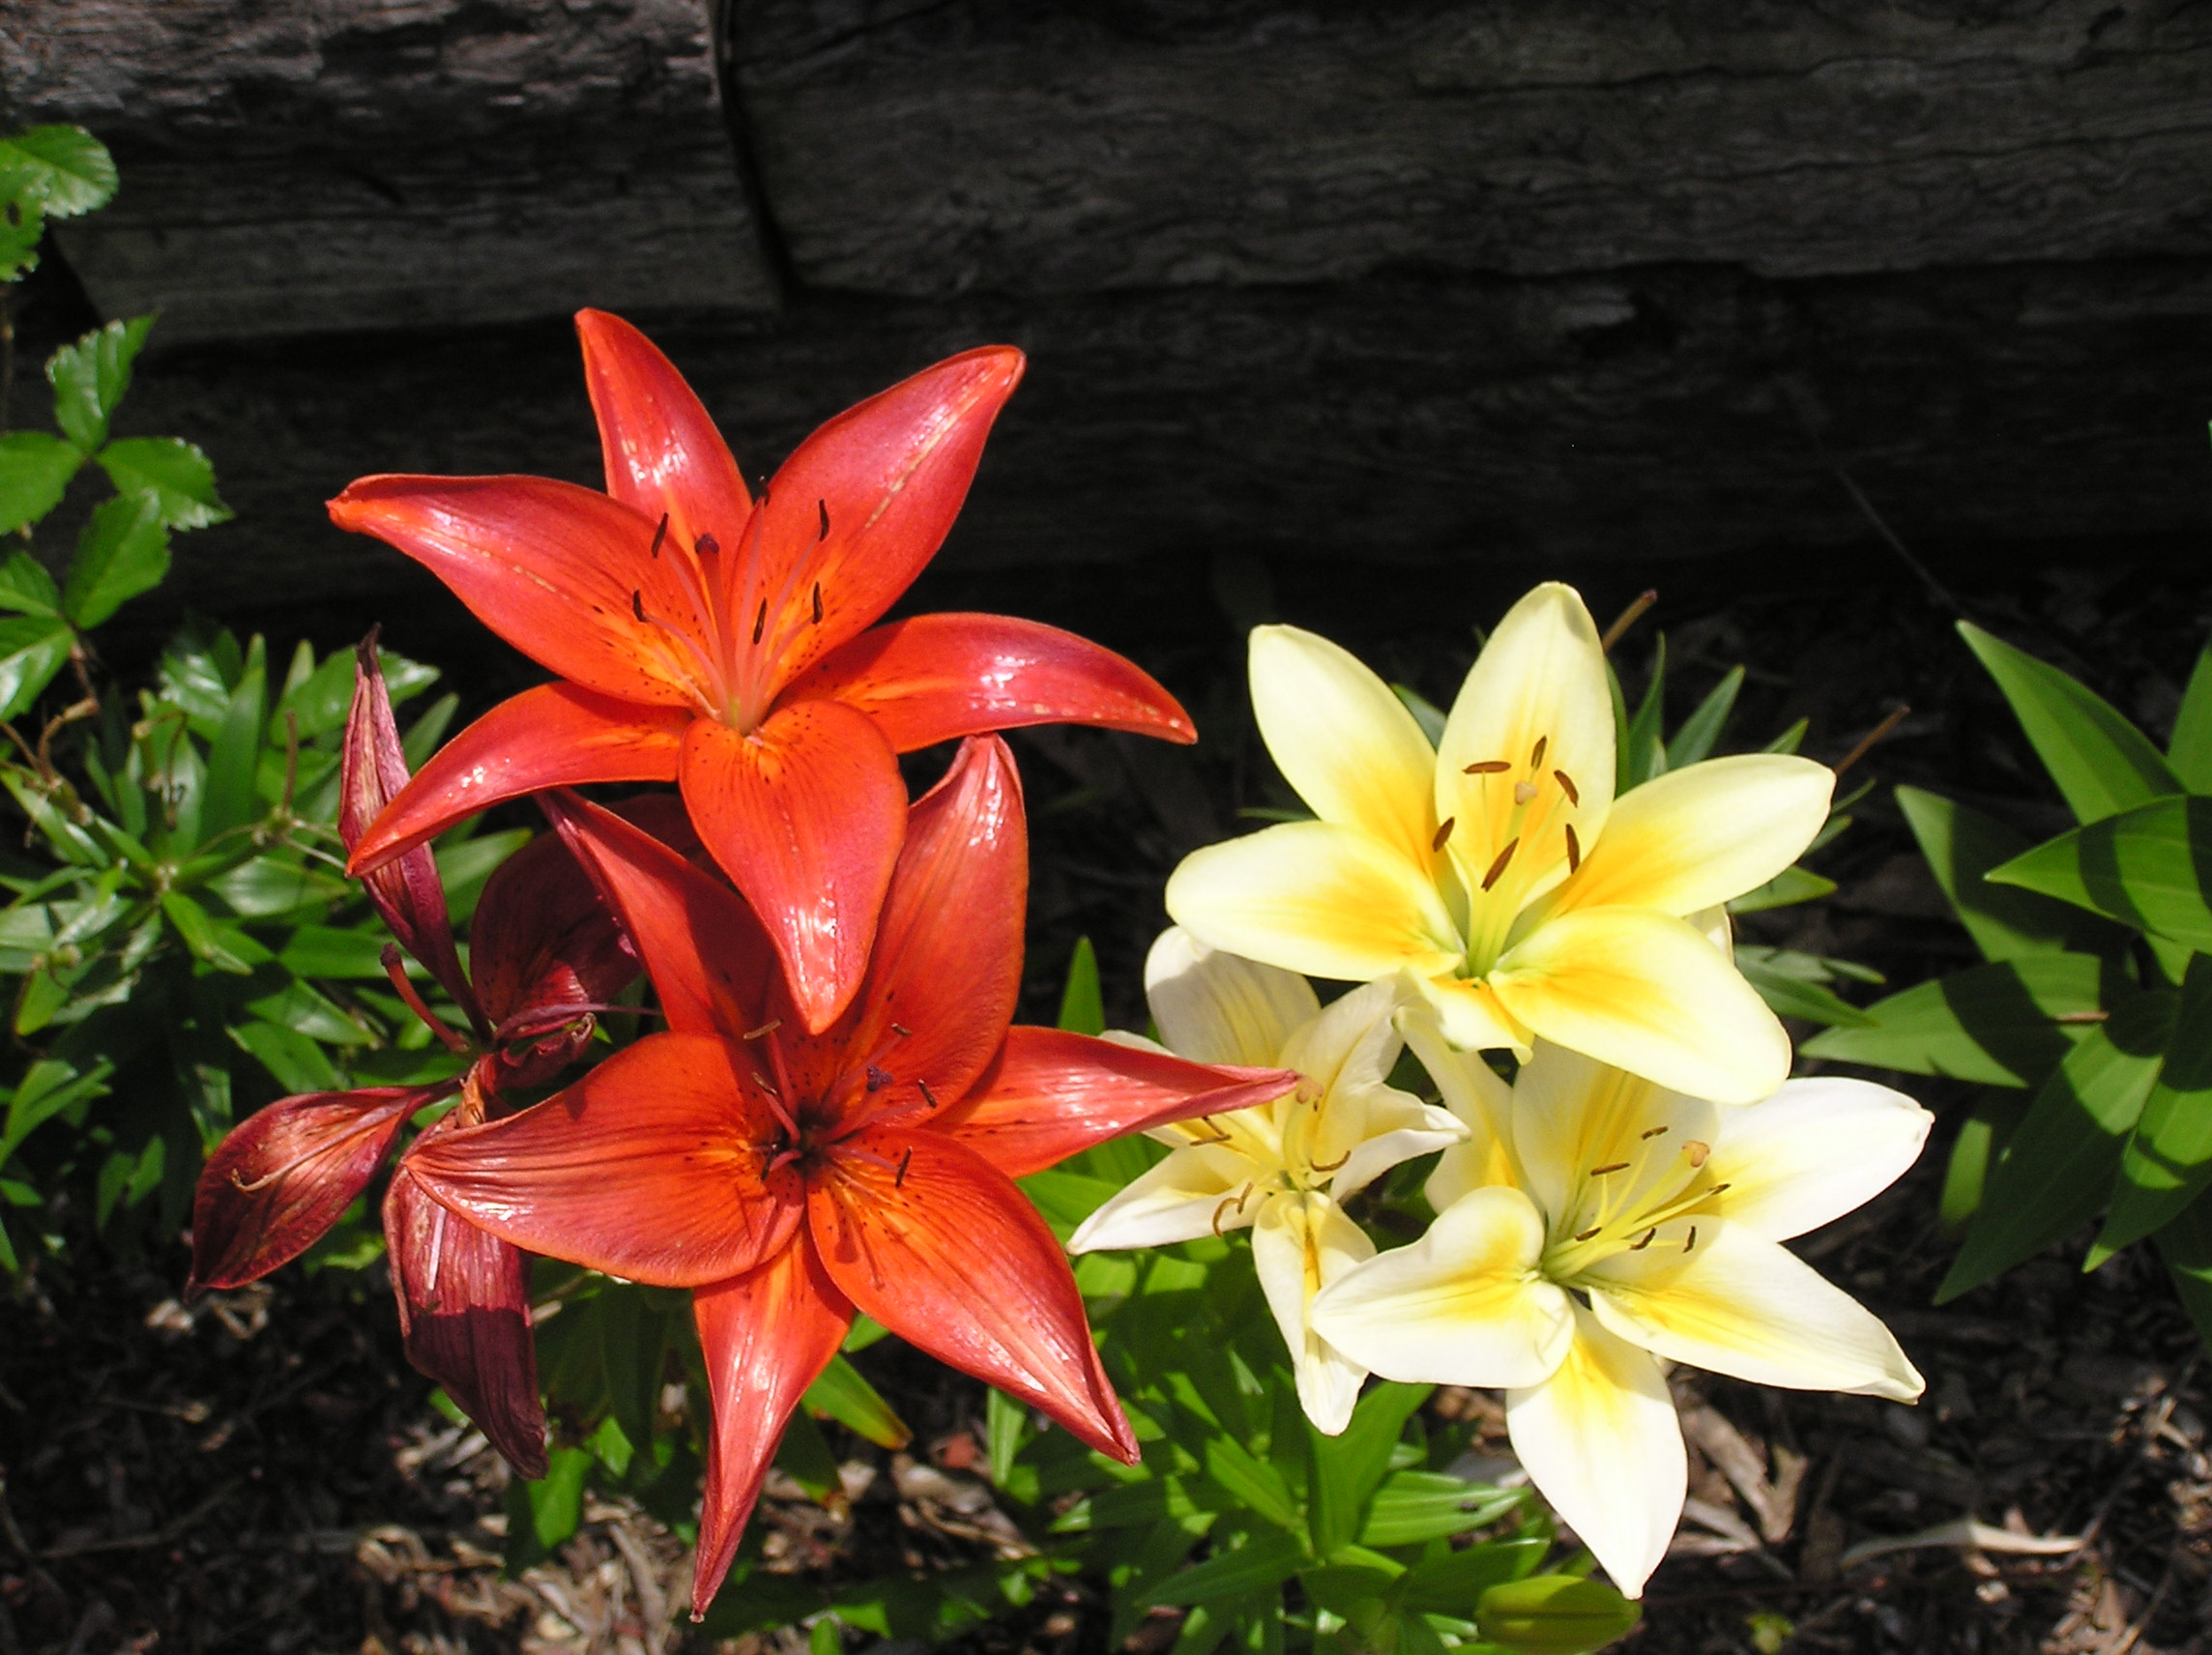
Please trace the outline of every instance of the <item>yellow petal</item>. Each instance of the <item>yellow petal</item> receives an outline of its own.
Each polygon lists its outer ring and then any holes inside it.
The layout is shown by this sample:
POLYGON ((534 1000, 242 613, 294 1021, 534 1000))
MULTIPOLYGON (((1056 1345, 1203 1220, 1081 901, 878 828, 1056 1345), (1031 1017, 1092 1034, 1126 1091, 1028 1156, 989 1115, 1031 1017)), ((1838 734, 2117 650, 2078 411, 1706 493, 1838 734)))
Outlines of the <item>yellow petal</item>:
POLYGON ((1263 740, 1286 780, 1321 820, 1360 828, 1425 866, 1433 857, 1435 751, 1407 709, 1384 682, 1348 652, 1316 634, 1285 624, 1255 627, 1250 637, 1250 684, 1253 711, 1263 740))
POLYGON ((1443 1038, 1441 1021, 1434 1006, 1424 1002, 1406 1006, 1399 1014, 1399 1025, 1411 1048, 1438 1087, 1445 1105, 1466 1130, 1466 1141, 1446 1148, 1423 1188, 1432 1207, 1440 1212, 1475 1188, 1521 1182, 1512 1151, 1510 1130, 1514 1092, 1478 1053, 1456 1051, 1443 1038))
POLYGON ((1414 985, 1437 1016, 1443 1038, 1466 1051, 1507 1050, 1524 1059, 1529 1048, 1530 1031, 1505 1008, 1488 981, 1442 975, 1419 979, 1414 985))
POLYGON ((1672 1194, 1686 1182, 1692 1171, 1682 1158, 1689 1144, 1711 1146, 1718 1135, 1721 1114, 1711 1103, 1660 1088, 1645 1079, 1542 1040, 1513 1085, 1513 1140, 1528 1191, 1553 1219, 1554 1234, 1583 1229, 1593 1203, 1613 1213, 1648 1211, 1651 1196, 1672 1194), (1592 1178, 1597 1168, 1619 1169, 1592 1178))
POLYGON ((1507 1392, 1506 1414, 1511 1445, 1538 1491, 1593 1553, 1625 1596, 1640 1597, 1645 1581, 1665 1555, 1687 1495, 1686 1454, 1675 1410, 1658 1365, 1647 1353, 1608 1333, 1586 1311, 1577 1307, 1574 1346, 1556 1373, 1541 1385, 1507 1392))
POLYGON ((1070 1254, 1111 1249, 1134 1249, 1193 1240, 1251 1223, 1264 1193, 1255 1187, 1270 1171, 1224 1145, 1179 1147, 1094 1210, 1066 1242, 1070 1254), (1239 1204, 1237 1198, 1244 1190, 1253 1191, 1239 1204))
POLYGON ((1748 754, 1704 761, 1660 776, 1617 798, 1599 837, 1584 840, 1582 866, 1553 896, 1554 911, 1617 906, 1644 907, 1679 916, 1725 902, 1763 884, 1796 861, 1826 820, 1835 775, 1825 767, 1794 755, 1748 754))
POLYGON ((1500 1004, 1541 1037, 1683 1093, 1720 1103, 1751 1103, 1772 1094, 1788 1075, 1791 1050, 1780 1023, 1727 958, 1686 922, 1644 908, 1585 909, 1553 916, 1507 951, 1489 979, 1500 1004))
POLYGON ((1732 1223, 1777 1242, 1804 1234, 1857 1208, 1897 1179, 1918 1158, 1932 1124, 1932 1115, 1905 1094, 1871 1083, 1837 1076, 1791 1080, 1768 1100, 1724 1115, 1708 1170, 1728 1189, 1707 1204, 1732 1223))
POLYGON ((1640 1252, 1615 1254, 1577 1278, 1607 1328, 1657 1354, 1755 1383, 1792 1388, 1843 1391, 1910 1401, 1922 1392, 1923 1380, 1881 1321, 1778 1243, 1717 1216, 1662 1225, 1651 1244, 1640 1252))
POLYGON ((1519 840, 1510 866, 1514 878, 1538 889, 1566 871, 1565 828, 1572 825, 1583 850, 1594 845, 1607 826, 1615 768, 1614 713, 1598 634, 1578 594, 1559 583, 1545 583, 1523 597, 1495 629, 1454 701, 1439 748, 1435 784, 1437 820, 1454 819, 1450 850, 1471 889, 1510 841, 1519 840), (1517 784, 1532 790, 1515 826, 1517 784), (1467 773, 1468 765, 1509 765, 1506 771, 1467 773))
POLYGON ((1301 1406, 1315 1427, 1325 1435, 1340 1435, 1348 1425, 1367 1370, 1332 1346, 1309 1325, 1309 1304, 1320 1291, 1376 1254, 1372 1240, 1326 1195, 1309 1194, 1273 1196, 1262 1209, 1253 1230, 1253 1262, 1261 1286, 1292 1358, 1301 1406))
POLYGON ((1303 976, 1211 947, 1179 927, 1171 927, 1156 939, 1146 959, 1145 983, 1149 1007, 1169 1051, 1197 1062, 1274 1067, 1291 1033, 1321 1013, 1320 1001, 1303 976))
POLYGON ((1460 958, 1460 942, 1432 880, 1396 850, 1361 830, 1319 822, 1284 825, 1194 852, 1171 875, 1164 896, 1169 915, 1184 929, 1215 947, 1294 972, 1341 980, 1371 981, 1408 968, 1426 976, 1450 969, 1460 958))
POLYGON ((1440 1215, 1420 1240, 1356 1266, 1315 1298, 1310 1313, 1314 1328, 1348 1356, 1384 1377, 1407 1381, 1499 1386, 1538 1383, 1558 1365, 1572 1337, 1571 1301, 1563 1291, 1534 1273, 1544 1239, 1543 1220, 1525 1195, 1511 1187, 1476 1190, 1440 1215))

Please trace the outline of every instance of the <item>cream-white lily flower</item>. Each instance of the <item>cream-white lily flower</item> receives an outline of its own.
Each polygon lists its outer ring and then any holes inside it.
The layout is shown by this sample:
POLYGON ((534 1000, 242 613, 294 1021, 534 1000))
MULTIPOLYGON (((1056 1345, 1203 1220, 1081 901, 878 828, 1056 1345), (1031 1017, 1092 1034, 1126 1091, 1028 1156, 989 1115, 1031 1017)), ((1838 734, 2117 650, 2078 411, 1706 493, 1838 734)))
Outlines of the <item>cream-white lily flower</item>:
POLYGON ((1835 777, 1826 768, 1794 755, 1738 755, 1691 764, 1615 798, 1615 718, 1599 637, 1578 594, 1555 582, 1529 592, 1499 624, 1462 686, 1436 749, 1385 682, 1339 646, 1293 626, 1260 626, 1250 637, 1251 694, 1258 726, 1279 769, 1318 820, 1278 826, 1191 854, 1169 880, 1165 903, 1178 923, 1215 946, 1314 976, 1364 982, 1406 972, 1437 1008, 1455 1046, 1528 1053, 1539 1037, 1699 1096, 1740 1105, 1771 1094, 1789 1073, 1790 1047, 1779 1023, 1703 927, 1688 918, 1762 885, 1795 861, 1825 820, 1835 777))
MULTIPOLYGON (((1155 942, 1145 967, 1149 1004, 1169 1051, 1199 1061, 1294 1069, 1303 1077, 1296 1090, 1271 1103, 1160 1128, 1150 1134, 1175 1151, 1093 1212, 1068 1242, 1071 1253, 1165 1245, 1250 1226, 1259 1282, 1292 1356, 1301 1405, 1318 1429, 1332 1436, 1345 1430, 1367 1372, 1312 1332, 1306 1311, 1316 1292, 1375 1253, 1374 1244, 1340 1205, 1392 1166, 1460 1141, 1467 1132, 1455 1117, 1386 1084, 1404 1043, 1392 1022, 1405 998, 1397 982, 1369 983, 1323 1008, 1312 987, 1300 976, 1210 948, 1173 927, 1155 942)), ((1135 1035, 1116 1034, 1121 1041, 1151 1045, 1135 1035)))
POLYGON ((1420 1241, 1348 1269, 1314 1300, 1313 1326, 1350 1358, 1389 1379, 1504 1388, 1509 1437, 1533 1482, 1631 1597, 1664 1555, 1686 1495, 1686 1458, 1661 1358, 1775 1386, 1844 1391, 1911 1401, 1924 1383, 1882 1322, 1781 1244, 1860 1205, 1898 1177, 1919 1154, 1933 1117, 1907 1097, 1871 1083, 1838 1078, 1794 1079, 1760 1104, 1725 1110, 1541 1041, 1509 1089, 1476 1058, 1448 1049, 1437 1026, 1407 1017, 1405 1033, 1471 1134, 1443 1155, 1426 1189, 1440 1215, 1420 1241))

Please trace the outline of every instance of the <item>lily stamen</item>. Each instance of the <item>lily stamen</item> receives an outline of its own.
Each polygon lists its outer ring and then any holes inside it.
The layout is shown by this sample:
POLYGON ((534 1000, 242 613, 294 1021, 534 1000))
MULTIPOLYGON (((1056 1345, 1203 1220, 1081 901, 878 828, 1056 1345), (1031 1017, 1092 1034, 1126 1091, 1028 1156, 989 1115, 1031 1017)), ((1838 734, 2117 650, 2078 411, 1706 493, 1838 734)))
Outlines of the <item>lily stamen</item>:
POLYGON ((818 536, 818 543, 827 539, 830 527, 830 519, 827 507, 826 500, 818 499, 819 525, 818 536))
POLYGON ((1517 837, 1508 841, 1486 872, 1480 884, 1480 888, 1487 893, 1504 874, 1520 842, 1517 837))
POLYGON ((1552 773, 1571 806, 1579 807, 1580 801, 1579 790, 1569 775, 1562 769, 1555 769, 1552 773))
POLYGON ((1468 764, 1464 769, 1463 773, 1471 775, 1508 772, 1512 767, 1508 761, 1498 760, 1468 764))
POLYGON ((670 518, 668 512, 663 512, 656 527, 649 551, 649 556, 654 560, 657 560, 668 530, 670 518))
POLYGON ((746 1041, 752 1041, 772 1033, 782 1026, 782 1019, 774 1018, 754 1029, 744 1031, 741 1037, 746 1041))
POLYGON ((1529 762, 1530 772, 1534 773, 1542 769, 1544 757, 1548 749, 1548 735, 1538 737, 1534 744, 1529 762))
POLYGON ((1578 836, 1573 826, 1569 824, 1564 827, 1564 840, 1570 875, 1578 871, 1581 864, 1582 855, 1578 836))
POLYGON ((1456 817, 1446 817, 1439 827, 1432 839, 1432 852, 1441 852, 1451 837, 1456 825, 1456 817))
POLYGON ((1602 1176, 1627 1170, 1633 1163, 1628 1162, 1618 1162, 1596 1167, 1590 1169, 1589 1176, 1602 1176))

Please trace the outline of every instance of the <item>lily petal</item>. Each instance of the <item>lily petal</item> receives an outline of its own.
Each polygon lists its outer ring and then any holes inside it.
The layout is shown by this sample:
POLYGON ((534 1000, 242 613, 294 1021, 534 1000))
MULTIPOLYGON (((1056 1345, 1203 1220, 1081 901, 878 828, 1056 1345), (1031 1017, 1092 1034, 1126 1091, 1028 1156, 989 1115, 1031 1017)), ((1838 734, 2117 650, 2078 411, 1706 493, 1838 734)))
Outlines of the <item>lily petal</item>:
POLYGON ((783 685, 877 621, 938 551, 968 493, 990 426, 1021 377, 1025 358, 1011 347, 992 346, 964 352, 848 409, 815 430, 779 468, 761 501, 756 556, 743 573, 734 613, 746 617, 767 603, 768 658, 776 661, 775 683, 783 685))
POLYGON ((1303 976, 1212 947, 1178 925, 1162 932, 1147 954, 1144 976, 1148 1006, 1168 1049, 1196 1062, 1274 1066, 1293 1032, 1321 1013, 1319 998, 1303 976))
POLYGON ((812 1033, 826 1030, 852 1001, 865 972, 879 914, 906 828, 906 796, 894 755, 867 719, 835 702, 810 701, 782 708, 747 737, 714 720, 694 720, 684 736, 681 768, 682 794, 708 849, 753 908, 782 961, 792 999, 812 1033))
POLYGON ((1654 1242, 1641 1252, 1619 1253, 1593 1265, 1582 1275, 1596 1314, 1610 1330, 1660 1355, 1755 1383, 1792 1388, 1841 1391, 1908 1401, 1920 1395, 1925 1383, 1881 1321, 1780 1244, 1723 1218, 1699 1217, 1693 1245, 1684 1220, 1660 1227, 1654 1242))
POLYGON ((604 494, 554 479, 526 477, 463 478, 375 476, 358 479, 328 504, 336 526, 383 539, 430 570, 493 632, 552 672, 605 696, 655 706, 713 706, 710 670, 682 639, 703 637, 706 623, 673 570, 648 555, 656 521, 604 494))
POLYGON ((1513 1090, 1477 1053, 1454 1051, 1444 1040, 1441 1023, 1433 1006, 1424 1002, 1403 1007, 1397 1020, 1408 1043, 1438 1087, 1446 1107, 1467 1131, 1466 1141, 1446 1148, 1423 1188, 1434 1210, 1441 1212, 1474 1188, 1521 1182, 1511 1145, 1513 1090))
POLYGON ((1579 1228, 1583 1193, 1594 1182, 1603 1188, 1595 1202, 1609 1212, 1640 1212, 1683 1186, 1691 1169, 1682 1158, 1687 1145, 1712 1146, 1721 1136, 1721 1114, 1711 1102, 1665 1089, 1643 1078, 1547 1041, 1539 1043, 1520 1071, 1513 1089, 1513 1139, 1524 1187, 1559 1228, 1579 1228), (1592 1179, 1596 1168, 1619 1169, 1592 1179))
POLYGON ((1437 753, 1410 712, 1389 686, 1349 652, 1313 632, 1280 624, 1255 627, 1248 642, 1251 706, 1264 741, 1286 780, 1321 820, 1360 828, 1396 849, 1411 865, 1426 870, 1435 862, 1437 753))
POLYGON ((366 1187, 411 1114, 458 1089, 457 1082, 427 1088, 384 1088, 286 1097, 254 1113, 232 1129, 203 1167, 193 1202, 190 1292, 242 1286, 295 1259, 320 1238, 366 1187))
POLYGON ((1391 1379, 1484 1386, 1528 1385, 1542 1382, 1562 1361, 1573 1334, 1572 1301, 1564 1291, 1534 1274, 1546 1239, 1542 1216, 1525 1194, 1507 1186, 1474 1190, 1439 1216, 1419 1241, 1354 1267, 1316 1297, 1311 1308, 1312 1326, 1346 1355, 1391 1379))
POLYGON ((694 1569, 692 1611, 704 1614, 728 1571, 785 1427, 804 1392, 835 1354, 853 1321, 853 1306, 837 1289, 803 1235, 747 1274, 699 1289, 694 1294, 694 1313, 712 1398, 713 1423, 694 1569))
POLYGON ((1901 1092, 1861 1080, 1827 1076, 1790 1080, 1771 1099, 1724 1115, 1707 1171, 1728 1189, 1707 1203, 1730 1221, 1776 1242, 1809 1233, 1864 1205, 1901 1176, 1919 1157, 1934 1119, 1930 1112, 1901 1092))
POLYGON ((1206 1115, 1224 1114, 1270 1101, 1296 1088, 1295 1071, 1208 1066, 1116 1041, 1029 1026, 1014 1026, 971 1095, 931 1119, 931 1127, 960 1140, 1009 1178, 1043 1170, 1087 1147, 1114 1137, 1206 1115))
POLYGON ((1643 1350, 1612 1335, 1579 1305, 1572 1348, 1555 1374, 1539 1385, 1507 1391, 1505 1415, 1512 1447, 1539 1492, 1594 1554, 1624 1595, 1639 1598, 1650 1574, 1665 1556, 1687 1496, 1687 1460, 1678 1418, 1658 1363, 1643 1350))
POLYGON ((1197 734, 1185 711, 1155 681, 1122 656, 1074 634, 1034 622, 992 615, 949 612, 921 615, 872 627, 824 658, 784 691, 784 700, 834 698, 868 716, 898 753, 913 751, 946 740, 1044 723, 1080 723, 1191 743, 1197 734))
MULTIPOLYGON (((538 1386, 530 1311, 529 1260, 520 1250, 470 1225, 428 1198, 415 1182, 403 1158, 391 1182, 383 1208, 388 1256, 406 1353, 412 1366, 438 1382, 521 1477, 536 1480, 546 1475, 545 1421, 538 1386)), ((444 1129, 450 1116, 425 1131, 420 1143, 444 1129)))
POLYGON ((605 782, 667 782, 676 780, 684 730, 692 720, 687 711, 620 702, 566 682, 535 687, 493 708, 438 750, 352 847, 347 869, 359 878, 490 805, 552 788, 605 782))
POLYGON ((1397 1163, 1459 1141, 1466 1133, 1446 1112, 1428 1109, 1415 1097, 1388 1086, 1387 1077, 1405 1044, 1394 1020, 1406 994, 1401 980, 1390 977, 1351 990, 1289 1036, 1282 1049, 1281 1063, 1300 1073, 1320 1097, 1309 1113, 1292 1116, 1285 1142, 1316 1172, 1333 1168, 1329 1193, 1341 1203, 1397 1163))
POLYGON ((1359 829, 1313 821, 1283 825, 1193 852, 1177 868, 1166 885, 1165 907, 1178 924, 1217 948, 1310 975, 1365 982, 1407 969, 1427 977, 1457 967, 1464 951, 1450 915, 1428 874, 1388 844, 1359 829))
POLYGON ((1067 1241, 1067 1252, 1076 1255, 1096 1251, 1147 1248, 1199 1239, 1248 1225, 1267 1198, 1252 1199, 1253 1182, 1266 1172, 1234 1148, 1220 1145, 1200 1145, 1176 1149, 1092 1211, 1067 1241))
POLYGON ((1554 894, 1553 912, 1614 906, 1647 908, 1681 916, 1723 903, 1767 882, 1793 863, 1826 821, 1835 778, 1829 768, 1790 754, 1743 754, 1705 761, 1661 775, 1618 798, 1596 842, 1586 841, 1582 867, 1554 894))
POLYGON ((871 1129, 839 1144, 828 1170, 808 1182, 807 1226, 831 1278, 859 1308, 917 1348, 1041 1409, 1088 1444, 1129 1464, 1139 1459, 1134 1435, 1099 1369, 1080 1298, 1062 1252, 1035 1209, 1007 1179, 970 1148, 937 1132, 871 1129))
POLYGON ((1253 1229, 1254 1267, 1272 1315, 1290 1351, 1301 1407, 1316 1429, 1328 1436, 1340 1435, 1349 1424, 1367 1370, 1323 1338, 1310 1324, 1309 1308, 1314 1295, 1353 1267, 1376 1256, 1375 1244, 1328 1195, 1310 1193, 1279 1195, 1265 1202, 1253 1229))
POLYGON ((1552 917, 1506 952, 1488 980, 1501 1004, 1545 1039, 1635 1073, 1675 1091, 1727 1104, 1752 1103, 1772 1094, 1787 1077, 1790 1059, 1790 1042, 1774 1014, 1723 955, 1684 921, 1643 908, 1584 909, 1552 917))
POLYGON ((608 493, 654 522, 668 514, 668 540, 687 555, 703 535, 713 535, 722 545, 735 545, 752 507, 750 496, 735 459, 695 393, 664 355, 630 324, 609 313, 586 308, 575 316, 589 393, 601 439, 608 493))
POLYGON ((563 1091, 517 1116, 456 1131, 418 1146, 409 1158, 410 1171, 431 1197, 476 1225, 526 1250, 655 1286, 700 1287, 751 1269, 790 1240, 801 1217, 800 1176, 790 1165, 771 1171, 761 1144, 772 1141, 776 1123, 744 1053, 727 1042, 694 1035, 654 1034, 617 1053, 563 1091))
POLYGON ((1509 1050, 1519 1058, 1526 1058, 1534 1036, 1529 1029, 1506 1007, 1490 980, 1448 975, 1415 976, 1415 987, 1439 1020, 1443 1038, 1467 1051, 1509 1050))

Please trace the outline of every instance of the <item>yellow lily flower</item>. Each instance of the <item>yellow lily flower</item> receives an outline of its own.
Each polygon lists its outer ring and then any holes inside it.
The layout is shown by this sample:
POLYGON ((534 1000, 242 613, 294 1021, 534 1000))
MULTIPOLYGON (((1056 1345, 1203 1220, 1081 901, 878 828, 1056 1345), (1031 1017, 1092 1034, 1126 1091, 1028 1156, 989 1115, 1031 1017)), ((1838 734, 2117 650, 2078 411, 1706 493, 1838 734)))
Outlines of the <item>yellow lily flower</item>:
POLYGON ((1683 1362, 1753 1382, 1913 1400, 1924 1383, 1882 1322, 1780 1244, 1854 1209, 1896 1179, 1919 1154, 1933 1117, 1906 1096, 1870 1083, 1830 1077, 1790 1081, 1764 1102, 1726 1111, 1541 1041, 1509 1089, 1479 1059, 1450 1051, 1436 1025, 1406 1019, 1406 1033, 1471 1137, 1444 1153, 1426 1189, 1440 1215, 1420 1241, 1345 1271, 1312 1305, 1314 1327, 1351 1358, 1392 1379, 1504 1387, 1511 1444, 1534 1483, 1627 1594, 1635 1596, 1665 1553, 1686 1495, 1686 1455, 1660 1359, 1683 1362))
POLYGON ((1741 755, 1695 763, 1615 798, 1615 718, 1598 634, 1578 594, 1555 582, 1529 592, 1499 624, 1462 686, 1436 749, 1383 681, 1337 645, 1293 626, 1257 627, 1250 641, 1251 694, 1259 730, 1282 772, 1319 820, 1278 826, 1191 854, 1168 882, 1166 908, 1179 924, 1218 948, 1316 976, 1365 982, 1406 972, 1438 1010, 1449 1040, 1466 1049, 1508 1048, 1525 1058, 1538 1036, 1698 1096, 1740 1104, 1769 1095, 1788 1074, 1790 1049, 1780 1024, 1707 935, 1688 919, 1766 882, 1795 861, 1824 822, 1835 777, 1825 767, 1792 755, 1741 755))
MULTIPOLYGON (((1391 1021, 1402 1001, 1398 984, 1382 981, 1353 991, 1324 1009, 1303 977, 1211 949, 1178 928, 1158 938, 1146 960, 1147 1000, 1169 1052, 1203 1062, 1294 1069, 1303 1077, 1295 1092, 1269 1103, 1152 1130, 1174 1152, 1090 1215, 1068 1243, 1070 1253, 1164 1245, 1250 1226, 1256 1274, 1292 1356, 1301 1405, 1318 1429, 1332 1436, 1345 1430, 1367 1372, 1312 1333, 1306 1310, 1317 1291, 1376 1252, 1373 1243, 1339 1205, 1390 1167, 1461 1141, 1467 1130, 1455 1117, 1386 1084, 1404 1043, 1391 1021)), ((1140 1036, 1118 1033, 1108 1037, 1150 1047, 1140 1036)))

